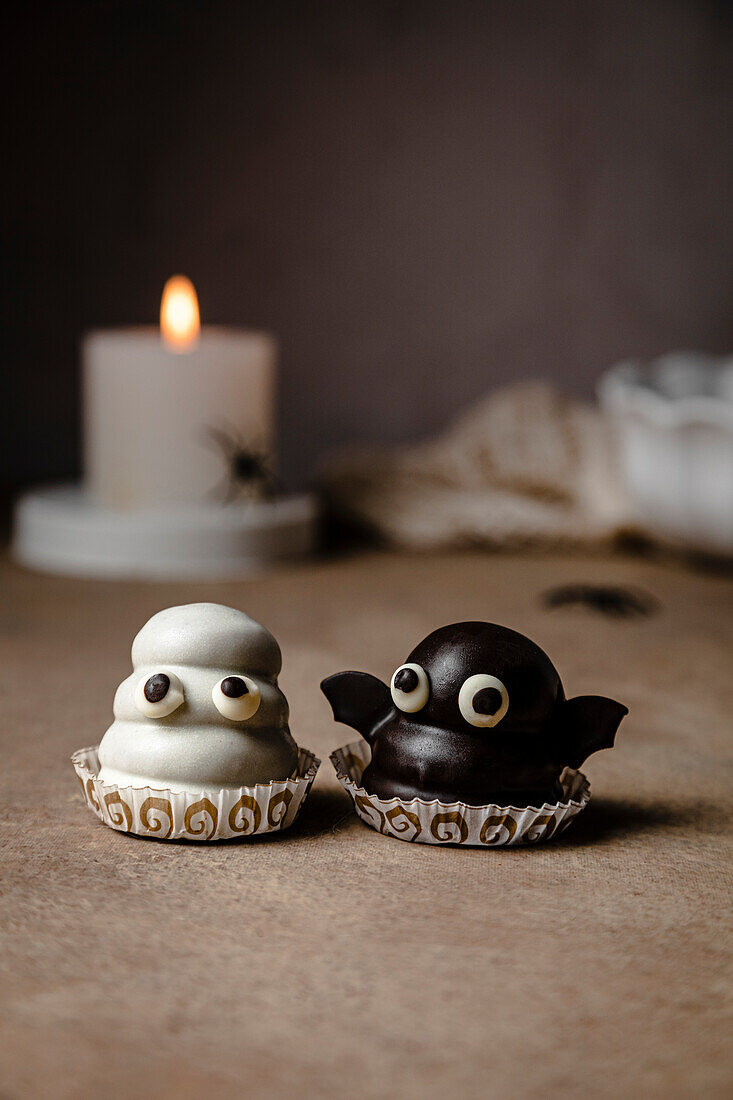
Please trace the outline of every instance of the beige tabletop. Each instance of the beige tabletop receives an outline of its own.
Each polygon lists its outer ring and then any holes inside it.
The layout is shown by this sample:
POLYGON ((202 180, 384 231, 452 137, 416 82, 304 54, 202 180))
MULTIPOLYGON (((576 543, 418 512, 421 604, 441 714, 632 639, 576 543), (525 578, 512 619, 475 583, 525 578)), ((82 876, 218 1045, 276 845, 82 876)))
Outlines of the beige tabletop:
POLYGON ((7 565, 1 572, 0 676, 2 684, 2 904, 0 1092, 1 1097, 502 1097, 721 1097, 733 1094, 731 1039, 731 749, 733 742, 733 581, 676 565, 623 557, 393 556, 374 554, 290 569, 239 584, 114 584, 39 577, 7 565), (557 842, 521 849, 478 850, 414 845, 383 837, 357 820, 335 778, 327 753, 356 735, 333 722, 318 681, 331 672, 356 667, 387 678, 419 639, 436 626, 469 617, 501 622, 527 633, 551 654, 569 694, 606 693, 631 707, 613 750, 592 757, 585 768, 594 789, 590 806, 557 842), (269 626, 281 644, 294 736, 323 759, 311 799, 295 828, 278 836, 210 845, 165 844, 121 835, 100 824, 86 807, 68 758, 74 749, 96 743, 110 722, 113 691, 129 671, 131 638, 148 617, 163 606, 202 599, 234 604, 269 626), (546 588, 575 580, 639 585, 660 601, 658 614, 616 620, 582 608, 545 610, 540 597, 546 588))

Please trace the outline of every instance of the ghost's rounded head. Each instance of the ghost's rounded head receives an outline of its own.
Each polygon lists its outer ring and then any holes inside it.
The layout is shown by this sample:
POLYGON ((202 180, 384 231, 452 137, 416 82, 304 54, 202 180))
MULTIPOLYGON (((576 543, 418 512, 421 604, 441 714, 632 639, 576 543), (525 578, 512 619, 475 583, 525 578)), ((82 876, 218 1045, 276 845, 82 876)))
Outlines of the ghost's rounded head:
POLYGON ((276 682, 282 659, 277 641, 264 627, 239 610, 210 603, 197 603, 165 609, 152 617, 136 636, 132 648, 133 673, 118 688, 114 703, 115 721, 104 736, 99 752, 102 780, 123 784, 191 789, 214 786, 248 786, 288 777, 297 765, 297 748, 288 729, 288 705, 276 682))

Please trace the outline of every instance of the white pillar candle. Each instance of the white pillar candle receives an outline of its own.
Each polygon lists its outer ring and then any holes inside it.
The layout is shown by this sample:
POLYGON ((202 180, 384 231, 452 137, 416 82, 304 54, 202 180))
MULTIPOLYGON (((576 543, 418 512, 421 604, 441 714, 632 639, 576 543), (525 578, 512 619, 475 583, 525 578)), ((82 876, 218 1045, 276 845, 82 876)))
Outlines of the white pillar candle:
MULTIPOLYGON (((265 457, 271 470, 273 461, 276 342, 269 334, 206 326, 198 333, 198 309, 195 305, 195 324, 168 302, 170 329, 166 340, 156 328, 135 328, 93 332, 83 342, 84 456, 87 486, 94 502, 119 510, 232 500, 238 489, 232 463, 235 453, 243 448, 265 457)), ((164 300, 162 320, 167 308, 164 300)))

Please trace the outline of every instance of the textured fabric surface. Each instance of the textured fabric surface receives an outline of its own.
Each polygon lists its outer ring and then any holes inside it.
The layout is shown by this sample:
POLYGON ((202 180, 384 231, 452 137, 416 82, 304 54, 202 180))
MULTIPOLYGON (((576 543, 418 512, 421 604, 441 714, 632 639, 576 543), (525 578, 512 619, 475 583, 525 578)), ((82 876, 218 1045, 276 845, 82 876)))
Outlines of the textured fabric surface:
POLYGON ((446 549, 480 545, 505 548, 534 544, 554 547, 605 542, 632 525, 633 513, 624 496, 618 469, 617 449, 609 423, 596 408, 566 396, 539 380, 500 389, 475 404, 433 441, 391 451, 382 450, 345 454, 327 464, 322 483, 334 512, 376 531, 386 542, 405 549, 446 549))
POLYGON ((295 568, 237 585, 112 584, 43 578, 6 566, 0 576, 0 674, 3 688, 2 905, 0 1087, 3 1097, 387 1097, 724 1097, 733 1086, 730 1045, 731 767, 733 583, 670 563, 601 557, 393 556, 377 554, 295 568), (354 667, 387 677, 430 628, 465 618, 489 618, 527 632, 552 655, 570 694, 605 692, 630 706, 614 750, 591 758, 586 767, 593 791, 590 805, 561 840, 543 847, 487 850, 422 847, 384 838, 357 820, 328 763, 328 752, 354 735, 333 723, 317 683, 326 674, 354 667), (282 686, 290 701, 293 734, 325 760, 304 814, 293 830, 273 838, 205 846, 169 844, 126 837, 101 825, 84 805, 68 756, 99 738, 110 721, 113 691, 130 669, 130 640, 145 620, 160 607, 202 598, 239 606, 271 628, 284 650, 282 686), (540 595, 550 586, 579 580, 641 585, 661 602, 657 615, 613 620, 581 608, 545 610, 540 595))

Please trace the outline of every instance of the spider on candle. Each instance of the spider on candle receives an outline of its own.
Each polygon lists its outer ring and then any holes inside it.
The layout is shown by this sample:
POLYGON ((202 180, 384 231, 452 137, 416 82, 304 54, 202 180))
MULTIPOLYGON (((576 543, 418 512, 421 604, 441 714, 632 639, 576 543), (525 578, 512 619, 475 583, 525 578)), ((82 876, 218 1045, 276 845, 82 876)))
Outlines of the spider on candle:
POLYGON ((226 503, 230 503, 244 493, 252 497, 270 500, 278 495, 282 485, 270 465, 270 457, 266 451, 250 447, 237 430, 231 427, 227 430, 210 428, 207 434, 209 441, 221 455, 225 468, 224 478, 212 490, 212 495, 226 503))

